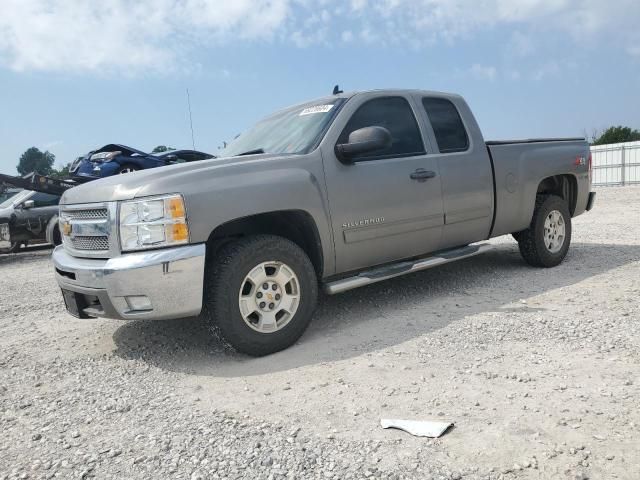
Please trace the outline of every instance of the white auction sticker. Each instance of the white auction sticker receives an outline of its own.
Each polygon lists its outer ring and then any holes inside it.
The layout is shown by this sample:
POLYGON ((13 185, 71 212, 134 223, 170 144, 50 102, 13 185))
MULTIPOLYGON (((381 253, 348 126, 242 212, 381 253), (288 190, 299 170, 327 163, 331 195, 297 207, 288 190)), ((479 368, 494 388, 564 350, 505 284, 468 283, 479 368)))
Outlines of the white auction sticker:
POLYGON ((311 107, 306 108, 298 115, 301 116, 308 115, 318 113, 326 113, 330 111, 333 107, 335 105, 331 104, 327 104, 329 105, 319 105, 311 107))

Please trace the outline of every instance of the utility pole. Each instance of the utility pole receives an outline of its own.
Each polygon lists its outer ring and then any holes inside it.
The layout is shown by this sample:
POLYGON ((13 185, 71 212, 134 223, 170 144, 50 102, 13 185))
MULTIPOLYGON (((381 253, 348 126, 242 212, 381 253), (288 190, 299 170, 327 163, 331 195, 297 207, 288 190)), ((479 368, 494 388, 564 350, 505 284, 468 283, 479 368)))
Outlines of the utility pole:
POLYGON ((190 101, 190 97, 188 88, 186 88, 187 99, 188 105, 189 116, 191 133, 193 150, 195 150, 194 130, 193 129, 192 115, 190 101))

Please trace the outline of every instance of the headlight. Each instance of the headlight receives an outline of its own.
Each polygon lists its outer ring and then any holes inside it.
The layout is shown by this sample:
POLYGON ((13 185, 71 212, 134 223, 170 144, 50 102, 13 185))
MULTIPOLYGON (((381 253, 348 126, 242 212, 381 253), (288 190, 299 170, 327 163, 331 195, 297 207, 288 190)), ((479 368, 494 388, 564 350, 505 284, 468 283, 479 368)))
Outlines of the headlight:
POLYGON ((182 195, 171 195, 162 197, 156 197, 143 200, 126 201, 119 204, 119 233, 122 251, 140 250, 189 243, 189 232, 186 217, 186 212, 182 195))
POLYGON ((91 155, 90 159, 96 161, 108 162, 112 160, 114 158, 122 153, 121 151, 115 151, 111 152, 102 152, 91 155))

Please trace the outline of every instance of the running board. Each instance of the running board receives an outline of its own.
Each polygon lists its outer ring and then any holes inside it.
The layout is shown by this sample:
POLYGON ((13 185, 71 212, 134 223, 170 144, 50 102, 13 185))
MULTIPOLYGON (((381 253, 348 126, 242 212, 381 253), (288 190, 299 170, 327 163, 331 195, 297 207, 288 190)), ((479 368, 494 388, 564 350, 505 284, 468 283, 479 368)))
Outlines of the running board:
POLYGON ((393 264, 362 272, 355 276, 342 279, 331 282, 325 284, 325 291, 329 294, 335 294, 340 293, 363 286, 411 273, 432 268, 441 265, 474 256, 494 249, 493 245, 485 243, 485 244, 472 245, 443 251, 428 257, 421 258, 414 261, 407 261, 393 264))

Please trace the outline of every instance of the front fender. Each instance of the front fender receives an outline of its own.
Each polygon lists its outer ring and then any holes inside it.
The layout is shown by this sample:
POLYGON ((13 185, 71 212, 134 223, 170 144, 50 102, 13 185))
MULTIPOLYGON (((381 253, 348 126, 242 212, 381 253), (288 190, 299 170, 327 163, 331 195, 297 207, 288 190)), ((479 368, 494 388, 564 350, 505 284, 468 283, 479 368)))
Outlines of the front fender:
MULTIPOLYGON (((231 221, 263 213, 294 210, 302 211, 309 215, 316 225, 320 239, 324 261, 322 270, 327 276, 335 272, 335 258, 329 216, 329 209, 323 167, 319 150, 305 155, 289 155, 278 157, 271 155, 225 158, 167 166, 161 169, 152 169, 99 183, 113 193, 116 184, 118 196, 112 194, 110 198, 114 200, 180 193, 185 199, 191 243, 205 242, 216 228, 231 221)), ((84 186, 66 191, 65 196, 73 194, 84 202, 93 197, 102 202, 106 195, 84 186)), ((66 203, 74 202, 65 198, 66 203)))
POLYGON ((185 194, 185 198, 192 242, 206 242, 213 230, 222 225, 234 220, 259 214, 285 210, 298 210, 307 213, 316 225, 322 248, 324 261, 323 270, 327 274, 334 272, 335 262, 325 199, 324 186, 313 173, 303 169, 288 168, 263 171, 259 173, 247 172, 212 179, 198 184, 196 192, 191 185, 191 192, 185 194))

